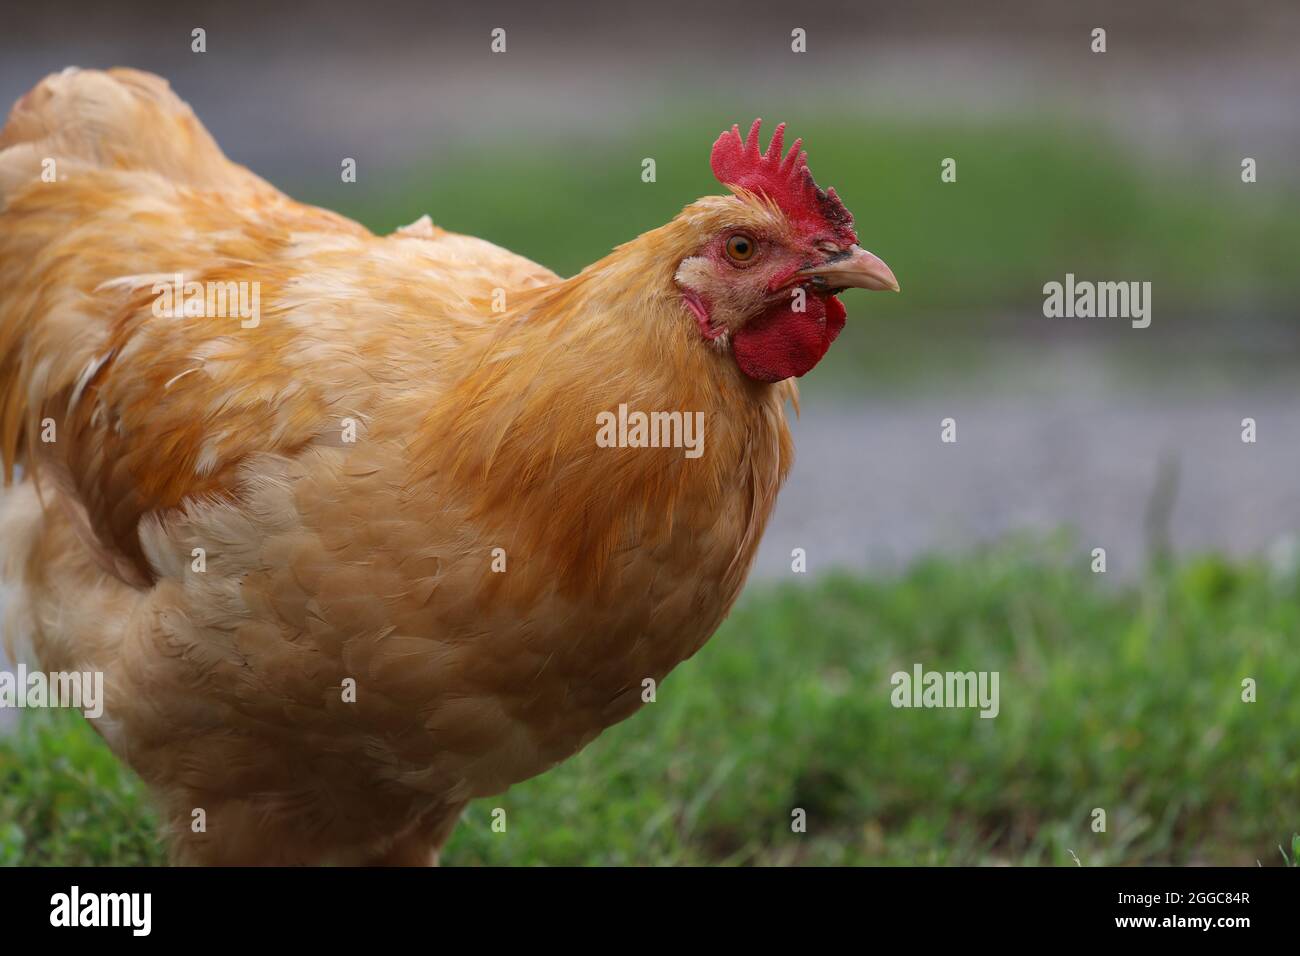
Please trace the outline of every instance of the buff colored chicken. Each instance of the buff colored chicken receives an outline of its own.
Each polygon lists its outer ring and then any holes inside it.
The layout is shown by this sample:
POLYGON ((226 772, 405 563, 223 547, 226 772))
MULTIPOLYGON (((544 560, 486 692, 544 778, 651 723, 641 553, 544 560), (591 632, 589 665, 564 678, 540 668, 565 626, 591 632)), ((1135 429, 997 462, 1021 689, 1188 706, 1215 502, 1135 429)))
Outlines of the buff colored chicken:
POLYGON ((643 680, 659 680, 709 639, 739 593, 792 456, 783 407, 844 325, 842 288, 898 289, 890 269, 858 245, 851 217, 834 192, 815 186, 797 142, 784 154, 779 126, 767 151, 733 127, 714 144, 711 167, 730 194, 706 197, 567 280, 488 242, 443 231, 424 220, 384 238, 339 215, 297 203, 226 158, 186 105, 152 74, 69 70, 48 78, 17 102, 0 137, 0 444, 7 488, 0 500, 0 555, 15 594, 8 630, 45 671, 103 671, 107 705, 95 728, 156 793, 177 862, 210 864, 433 863, 468 800, 497 793, 562 761, 641 706, 643 680), (704 413, 702 455, 631 440, 621 447, 596 442, 598 417, 622 406, 645 412, 704 413))

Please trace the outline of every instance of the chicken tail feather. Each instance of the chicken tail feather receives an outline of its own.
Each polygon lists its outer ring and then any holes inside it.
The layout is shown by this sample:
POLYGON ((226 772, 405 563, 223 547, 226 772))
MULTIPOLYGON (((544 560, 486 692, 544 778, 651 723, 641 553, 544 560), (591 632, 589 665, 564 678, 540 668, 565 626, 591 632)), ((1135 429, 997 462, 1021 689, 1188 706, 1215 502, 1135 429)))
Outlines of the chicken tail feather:
POLYGON ((85 70, 71 67, 47 77, 17 101, 0 135, 0 210, 22 190, 63 181, 85 167, 156 174, 178 185, 246 188, 261 182, 246 170, 231 163, 187 105, 172 92, 167 82, 159 77, 131 69, 85 70))

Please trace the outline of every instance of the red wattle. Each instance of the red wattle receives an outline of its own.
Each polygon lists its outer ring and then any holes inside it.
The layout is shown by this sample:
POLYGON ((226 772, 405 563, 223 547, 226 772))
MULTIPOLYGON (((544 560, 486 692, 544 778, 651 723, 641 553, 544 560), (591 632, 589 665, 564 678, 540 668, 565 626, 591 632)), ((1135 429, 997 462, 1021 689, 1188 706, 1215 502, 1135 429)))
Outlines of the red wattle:
POLYGON ((773 306, 734 333, 732 344, 733 353, 740 368, 749 377, 768 383, 804 375, 818 363, 845 325, 845 308, 835 297, 807 296, 804 312, 796 312, 786 301, 773 306))

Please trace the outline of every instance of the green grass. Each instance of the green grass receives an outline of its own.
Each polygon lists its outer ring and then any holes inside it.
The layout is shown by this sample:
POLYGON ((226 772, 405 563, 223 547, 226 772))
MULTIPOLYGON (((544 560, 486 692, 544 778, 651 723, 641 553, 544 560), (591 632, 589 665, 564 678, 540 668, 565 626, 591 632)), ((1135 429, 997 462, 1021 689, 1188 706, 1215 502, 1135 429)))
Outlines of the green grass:
MULTIPOLYGON (((1070 130, 1047 119, 979 125, 878 120, 841 124, 809 118, 795 124, 810 146, 810 165, 825 185, 834 184, 854 212, 863 243, 895 264, 907 294, 890 303, 890 312, 1003 306, 1029 294, 1041 302, 1041 284, 1071 268, 1083 278, 1098 269, 1114 279, 1129 276, 1172 286, 1185 302, 1203 301, 1207 292, 1282 296, 1300 290, 1300 278, 1291 265, 1300 246, 1300 227, 1274 184, 1241 184, 1238 169, 1186 164, 1172 170, 1148 164, 1094 129, 1070 130), (957 183, 940 183, 940 159, 957 158, 957 183)), ((405 176, 335 186, 311 197, 386 233, 426 212, 441 226, 487 238, 570 275, 627 240, 668 220, 696 197, 722 191, 708 168, 708 150, 722 122, 703 118, 572 145, 483 143, 448 153, 405 176), (656 159, 657 182, 641 183, 641 159, 656 159)))
MULTIPOLYGON (((1215 863, 1281 865, 1297 857, 1300 823, 1300 581, 1255 564, 1233 565, 1209 556, 1155 573, 1140 586, 1122 587, 1088 571, 1087 554, 1055 542, 1011 545, 979 555, 923 561, 899 578, 872 580, 835 576, 751 589, 715 639, 659 686, 657 701, 552 772, 471 806, 443 856, 447 864, 1034 864, 1087 865, 1215 863), (969 710, 894 709, 889 675, 916 662, 934 670, 997 670, 1002 713, 990 721, 969 710), (791 833, 792 809, 807 811, 807 833, 791 833), (1257 681, 1258 702, 1240 700, 1244 677, 1257 681), (1091 832, 1091 811, 1106 809, 1107 832, 1091 832), (490 828, 494 807, 506 810, 505 833, 490 828)), ((138 785, 114 763, 83 722, 43 717, 0 741, 0 861, 33 863, 145 863, 162 861, 138 785)))
POLYGON ((25 713, 16 734, 0 737, 0 865, 147 865, 164 863, 165 854, 157 839, 154 814, 144 787, 131 771, 121 764, 81 717, 67 712, 25 713))
MULTIPOLYGON (((905 383, 919 362, 957 372, 996 355, 997 336, 1032 337, 1063 326, 1041 317, 1042 285, 1071 271, 1081 278, 1152 281, 1156 326, 1169 329, 1197 321, 1230 330, 1214 339, 1226 346, 1249 333, 1255 315, 1288 315, 1300 289, 1300 221, 1292 213, 1299 197, 1275 180, 1243 185, 1239 168, 1189 157, 1177 165, 1156 164, 1093 128, 1069 128, 1054 116, 974 124, 959 119, 830 121, 794 109, 784 113, 809 145, 811 167, 824 185, 834 185, 855 214, 862 243, 888 261, 902 282, 902 296, 846 292, 851 322, 813 383, 905 383), (957 182, 940 182, 940 160, 957 159, 957 182)), ((708 166, 709 146, 728 119, 718 115, 644 124, 569 144, 528 141, 523 149, 514 137, 441 151, 420 167, 398 176, 362 175, 356 184, 290 189, 305 198, 353 216, 383 234, 428 212, 440 226, 491 240, 568 275, 603 256, 613 247, 667 221, 696 197, 721 191, 708 166), (656 159, 657 182, 648 185, 640 179, 642 158, 656 159)), ((1152 338, 1133 335, 1123 321, 1070 325, 1126 349, 1152 338)))

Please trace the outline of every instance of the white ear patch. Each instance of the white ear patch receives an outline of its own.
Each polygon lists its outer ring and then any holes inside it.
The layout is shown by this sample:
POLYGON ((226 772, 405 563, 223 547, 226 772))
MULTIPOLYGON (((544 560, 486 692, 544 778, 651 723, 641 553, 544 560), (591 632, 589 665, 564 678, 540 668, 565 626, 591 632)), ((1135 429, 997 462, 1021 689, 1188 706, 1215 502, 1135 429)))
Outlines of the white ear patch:
MULTIPOLYGON (((674 277, 676 284, 681 288, 698 297, 708 289, 712 272, 712 265, 706 257, 697 256, 688 258, 682 261, 674 277)), ((729 348, 730 330, 717 314, 710 315, 703 311, 703 305, 695 306, 688 300, 685 304, 693 313, 703 336, 716 350, 724 352, 729 348)))
POLYGON ((707 287, 711 271, 711 267, 708 259, 702 256, 695 256, 682 260, 674 277, 678 284, 699 292, 704 291, 707 287))

